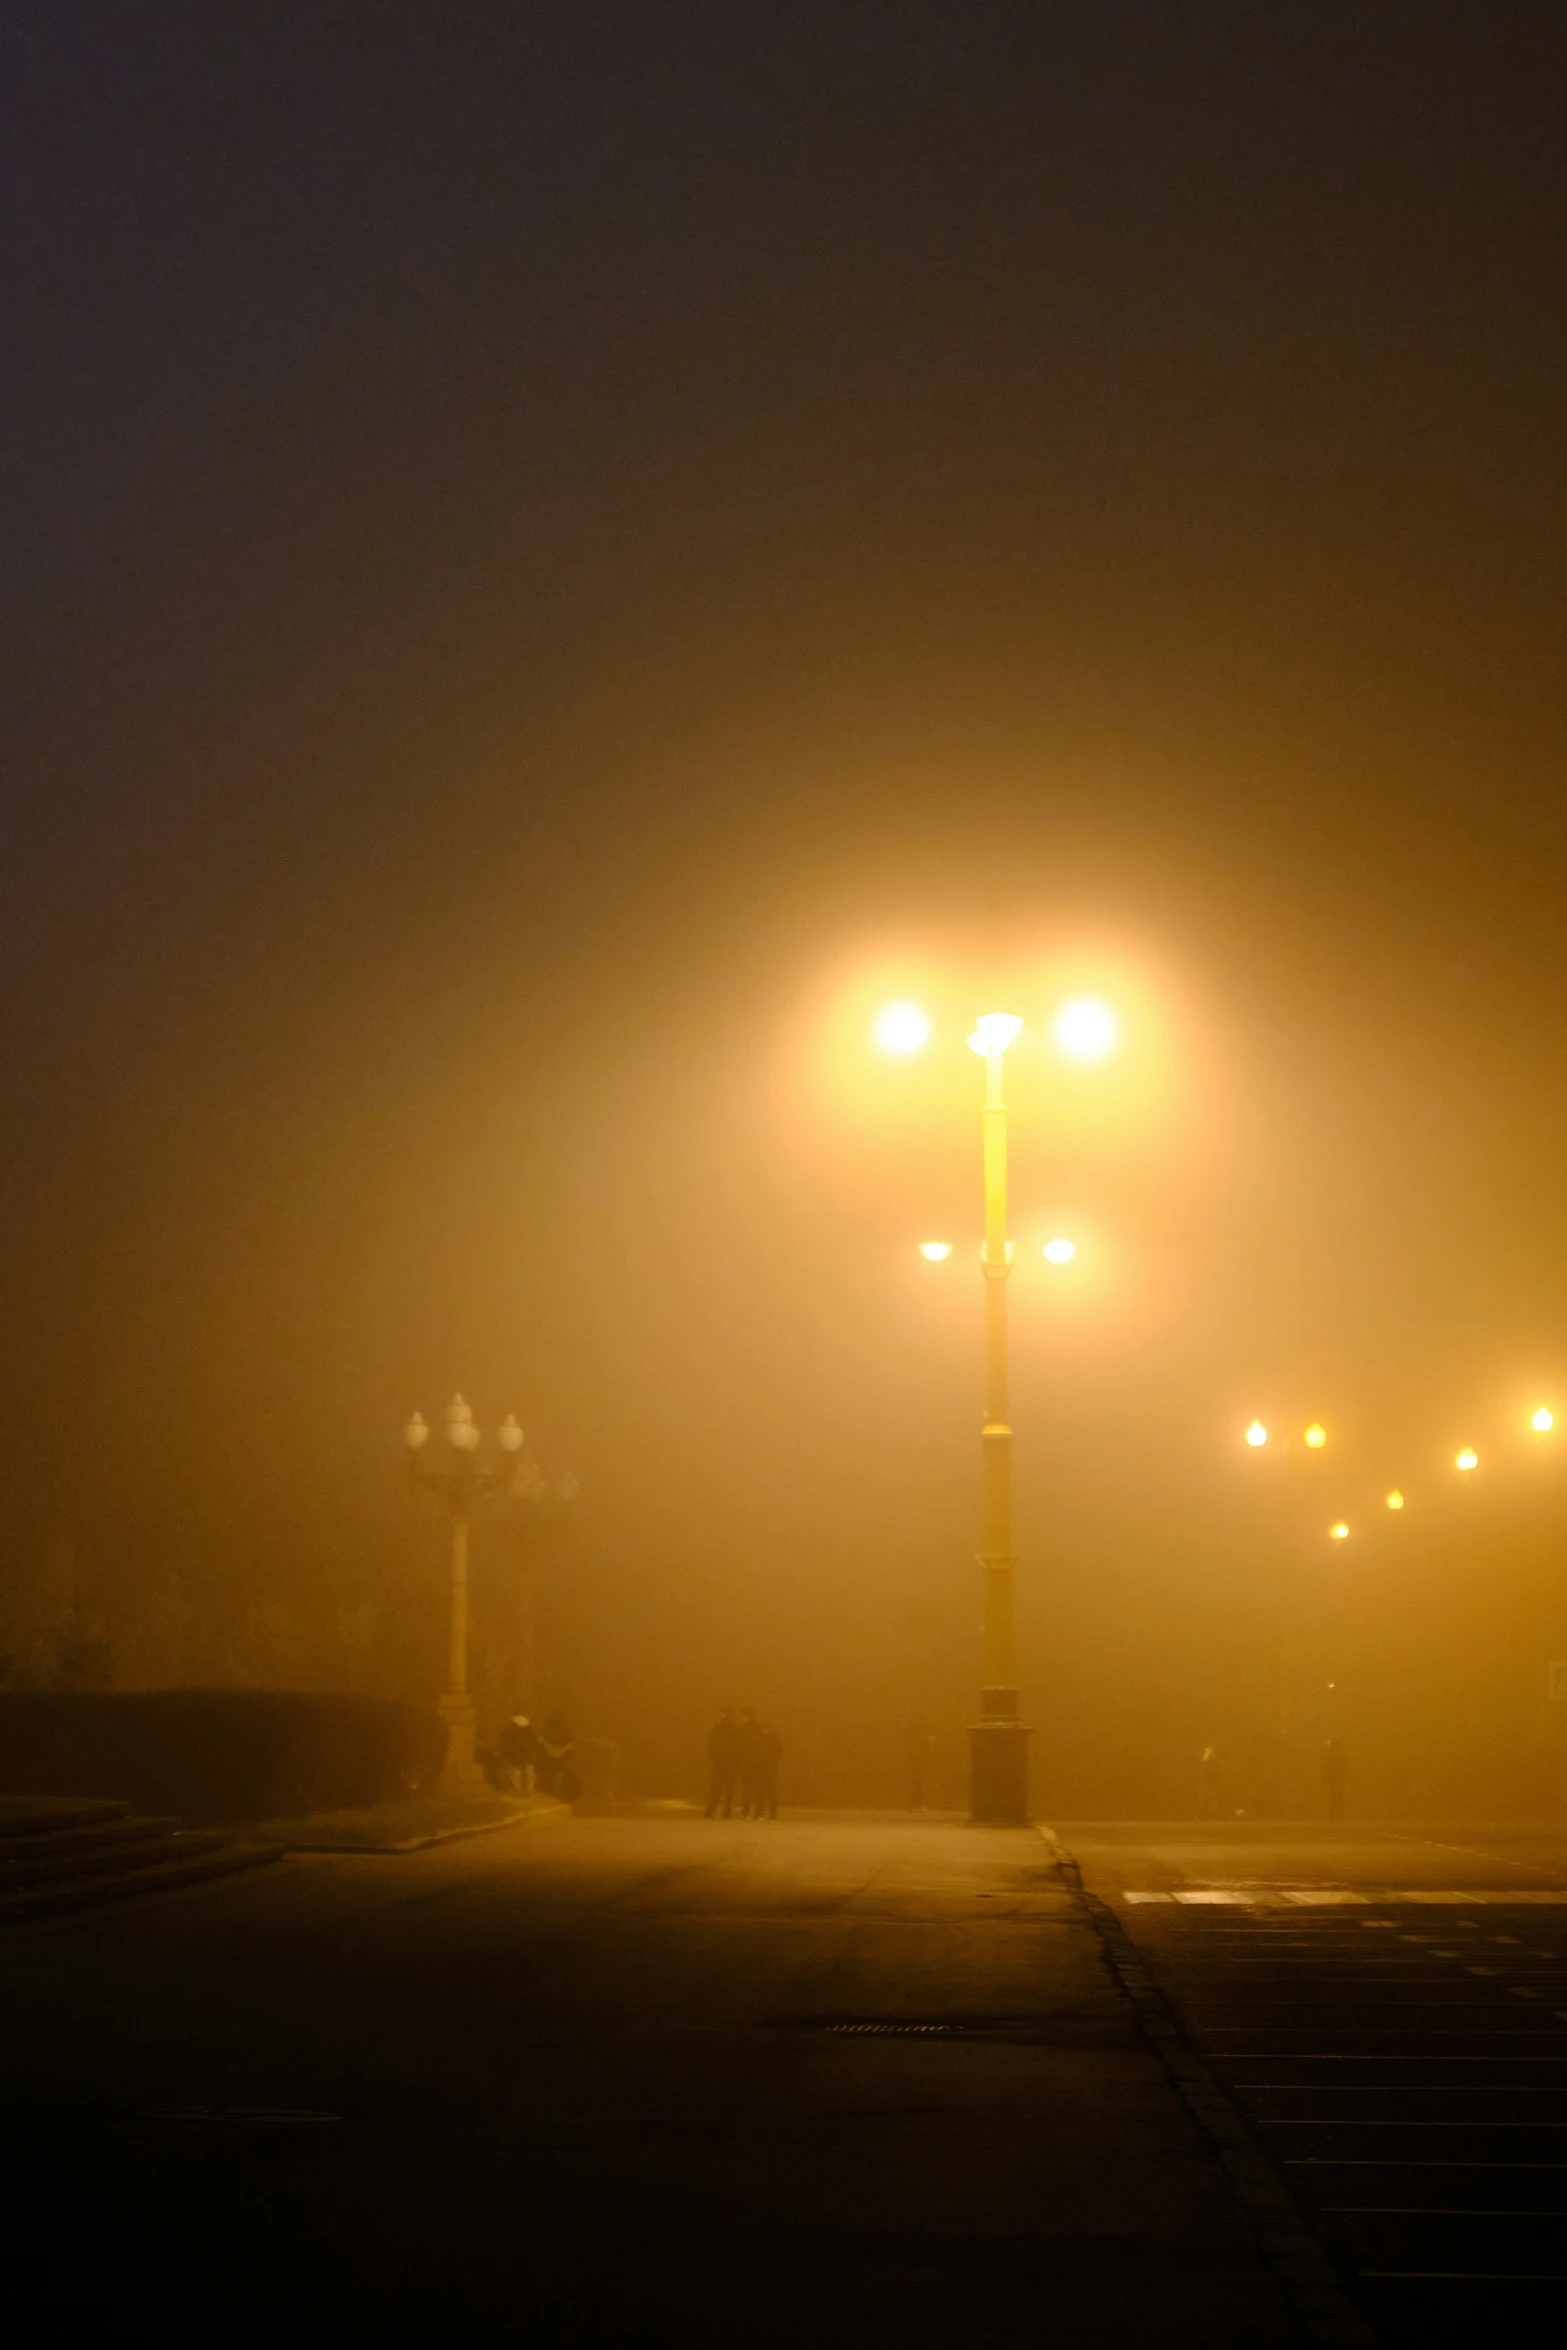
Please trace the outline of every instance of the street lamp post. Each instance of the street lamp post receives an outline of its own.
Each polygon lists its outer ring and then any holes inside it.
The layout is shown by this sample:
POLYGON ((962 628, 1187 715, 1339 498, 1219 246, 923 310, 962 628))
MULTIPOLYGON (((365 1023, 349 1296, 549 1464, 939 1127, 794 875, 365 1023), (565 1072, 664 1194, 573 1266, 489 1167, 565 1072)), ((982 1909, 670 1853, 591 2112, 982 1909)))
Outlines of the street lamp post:
MULTIPOLYGON (((1017 1825, 1029 1818, 1029 1731, 1017 1718, 1017 1669, 1013 1656, 1013 1436, 1006 1393, 1006 1284, 1014 1247, 1006 1235, 1006 1051, 1023 1027, 1016 1013, 983 1013, 967 1045, 984 1063, 984 1244, 979 1257, 984 1281, 984 1428, 981 1433, 980 1566, 984 1591, 980 1717, 968 1733, 971 1813, 978 1820, 1017 1825)), ((1074 996, 1055 1016, 1055 1045, 1068 1061, 1095 1062, 1114 1052, 1122 1024, 1100 996, 1074 996)), ((916 1002, 884 1005, 871 1026, 875 1044, 896 1061, 928 1044, 931 1023, 916 1002)), ((1077 1250, 1068 1238, 1054 1238, 1042 1252, 1049 1264, 1071 1264, 1077 1250)), ((927 1264, 944 1264, 952 1251, 948 1241, 920 1241, 927 1264)))
POLYGON ((469 1689, 468 1565, 470 1525, 475 1504, 484 1497, 510 1488, 518 1469, 525 1434, 511 1413, 496 1434, 502 1457, 499 1467, 481 1467, 475 1457, 480 1439, 470 1408, 459 1392, 447 1408, 445 1424, 448 1454, 444 1465, 425 1467, 420 1457, 431 1431, 416 1410, 403 1429, 410 1486, 439 1492, 448 1506, 451 1535, 451 1603, 447 1685, 437 1706, 449 1732, 442 1784, 450 1788, 469 1788, 483 1783, 483 1771, 476 1758, 476 1715, 469 1689))
MULTIPOLYGON (((985 1062, 987 1078, 983 1117, 984 1236, 980 1261, 985 1285, 985 1416, 982 1431, 981 1565, 983 1594, 981 1720, 970 1727, 971 1815, 978 1822, 1020 1825, 1028 1820, 1028 1728, 1019 1720, 1013 1633, 1012 1433, 1008 1407, 1007 1281, 1013 1252, 1007 1234, 1007 1116, 1004 1079, 1005 1053, 1024 1027, 1021 1018, 1004 1012, 979 1016, 968 1046, 985 1062)), ((1063 1005, 1053 1023, 1055 1046, 1070 1061, 1097 1063, 1116 1048, 1120 1024, 1110 1005, 1085 995, 1063 1005)), ((902 1001, 885 1006, 871 1026, 878 1049, 900 1060, 923 1049, 932 1027, 919 1005, 902 1001)), ((1063 1237, 1047 1243, 1042 1254, 1051 1264, 1064 1265, 1076 1257, 1075 1245, 1063 1237)), ((950 1258, 950 1243, 932 1240, 921 1244, 920 1254, 934 1265, 950 1258)))
POLYGON ((985 1287, 985 1417, 981 1439, 982 1474, 981 1555, 983 1588, 981 1721, 970 1728, 972 1817, 985 1822, 1023 1822, 1028 1818, 1028 1728, 1019 1721, 1013 1629, 1012 1428, 1009 1424, 1007 1290, 1011 1253, 1007 1233, 1007 1118, 1004 1085, 1004 1053, 1022 1025, 1013 1015, 991 1014, 979 1019, 969 1047, 985 1059, 987 1080, 983 1118, 984 1240, 981 1261, 985 1287))

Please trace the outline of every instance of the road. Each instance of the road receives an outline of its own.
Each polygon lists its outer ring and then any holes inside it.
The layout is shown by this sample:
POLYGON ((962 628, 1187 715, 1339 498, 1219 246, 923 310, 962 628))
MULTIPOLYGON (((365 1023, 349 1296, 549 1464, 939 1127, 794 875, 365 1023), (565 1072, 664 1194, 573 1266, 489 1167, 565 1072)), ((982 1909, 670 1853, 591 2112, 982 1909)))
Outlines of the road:
POLYGON ((1210 2149, 1110 1971, 1086 1909, 1037 1835, 902 1818, 823 1816, 772 1823, 587 1818, 530 1825, 412 1855, 296 1857, 269 1871, 19 1934, 0 1947, 6 2108, 26 2169, 14 2212, 27 2273, 46 2282, 47 2320, 29 2338, 78 2341, 88 2320, 177 2342, 237 2329, 401 2343, 461 2329, 681 2341, 1138 2344, 1270 2350, 1307 2339, 1210 2149))
POLYGON ((1311 1828, 1239 1823, 1183 1827, 1066 1825, 1057 1834, 1142 1973, 1165 1995, 1177 2028, 1242 2114, 1388 2345, 1553 2338, 1567 2280, 1567 1837, 1539 1830, 1311 1828))

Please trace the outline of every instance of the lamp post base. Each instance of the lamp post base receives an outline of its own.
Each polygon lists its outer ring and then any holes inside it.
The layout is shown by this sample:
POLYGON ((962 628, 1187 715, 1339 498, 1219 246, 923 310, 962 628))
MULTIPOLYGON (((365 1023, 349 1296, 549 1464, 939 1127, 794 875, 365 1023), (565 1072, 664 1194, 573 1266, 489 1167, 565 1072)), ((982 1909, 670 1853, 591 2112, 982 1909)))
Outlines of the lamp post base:
POLYGON ((970 1726, 971 1776, 971 1819, 978 1824, 1026 1825, 1030 1817, 1028 1789, 1028 1744, 1031 1729, 1013 1719, 991 1718, 970 1726))
POLYGON ((483 1768, 476 1759, 476 1712, 467 1694, 447 1692, 438 1701, 437 1711, 447 1727, 447 1746, 441 1781, 443 1790, 467 1790, 486 1784, 483 1768))

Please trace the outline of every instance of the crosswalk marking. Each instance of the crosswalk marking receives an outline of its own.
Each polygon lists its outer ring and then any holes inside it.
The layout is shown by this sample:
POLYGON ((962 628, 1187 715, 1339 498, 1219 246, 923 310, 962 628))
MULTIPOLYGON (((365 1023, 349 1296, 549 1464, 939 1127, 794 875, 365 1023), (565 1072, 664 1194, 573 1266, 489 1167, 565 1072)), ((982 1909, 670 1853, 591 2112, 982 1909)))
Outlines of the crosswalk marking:
POLYGON ((1178 1905, 1187 1907, 1308 1908, 1363 1906, 1469 1907, 1476 1906, 1518 1906, 1567 1907, 1567 1888, 1546 1890, 1534 1888, 1424 1888, 1386 1887, 1355 1890, 1339 1887, 1309 1887, 1250 1883, 1236 1886, 1199 1885, 1165 1889, 1124 1890, 1119 1898, 1127 1905, 1178 1905))

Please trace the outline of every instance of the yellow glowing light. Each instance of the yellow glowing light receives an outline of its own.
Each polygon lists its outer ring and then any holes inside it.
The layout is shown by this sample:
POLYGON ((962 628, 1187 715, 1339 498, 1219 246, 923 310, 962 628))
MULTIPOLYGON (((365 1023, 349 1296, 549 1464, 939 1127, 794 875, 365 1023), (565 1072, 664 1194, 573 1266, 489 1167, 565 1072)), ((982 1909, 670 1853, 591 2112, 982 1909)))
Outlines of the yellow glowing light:
POLYGON ((1348 1538, 1350 1530, 1348 1524, 1342 1520, 1332 1525, 1329 1529, 1329 1537, 1335 1541, 1342 1541, 1348 1538))
POLYGON ((944 1262, 952 1253, 952 1244, 940 1241, 928 1241, 919 1245, 919 1253, 926 1260, 933 1263, 944 1262))
POLYGON ((1002 1013, 993 1013, 977 1017, 974 1034, 967 1040, 971 1050, 982 1057, 1004 1053, 1020 1032, 1023 1024, 1019 1017, 1002 1013))
POLYGON ((1058 1047, 1070 1059, 1085 1063, 1101 1061, 1114 1050, 1119 1038, 1120 1023, 1113 1008, 1099 998, 1084 996, 1072 999, 1060 1009, 1053 1024, 1058 1047))
POLYGON ((1306 1429, 1304 1439, 1307 1446, 1312 1449, 1321 1449, 1327 1441, 1326 1430, 1319 1424, 1315 1423, 1306 1429))
POLYGON ((1258 1448, 1265 1446, 1268 1440, 1268 1429, 1258 1420, 1254 1420, 1245 1431, 1245 1441, 1249 1447, 1258 1448))
POLYGON ((1401 1511, 1405 1506, 1405 1499, 1401 1491, 1395 1488, 1386 1495, 1386 1507, 1392 1511, 1401 1511))
POLYGON ((1547 1407, 1541 1406, 1532 1413, 1530 1424, 1533 1430, 1540 1433, 1548 1432, 1554 1425, 1554 1415, 1547 1407))
POLYGON ((894 1057, 903 1057, 918 1051, 927 1041, 931 1031, 929 1019, 921 1007, 911 1001, 901 1000, 887 1005, 877 1015, 872 1024, 872 1034, 878 1049, 894 1057))
POLYGON ((1056 1237, 1044 1244, 1042 1253, 1046 1260, 1055 1265, 1063 1265, 1071 1262, 1077 1253, 1075 1243, 1064 1237, 1056 1237))
POLYGON ((1473 1448, 1465 1447, 1456 1454, 1456 1465, 1459 1470, 1465 1472, 1474 1470, 1478 1465, 1478 1454, 1473 1448))

